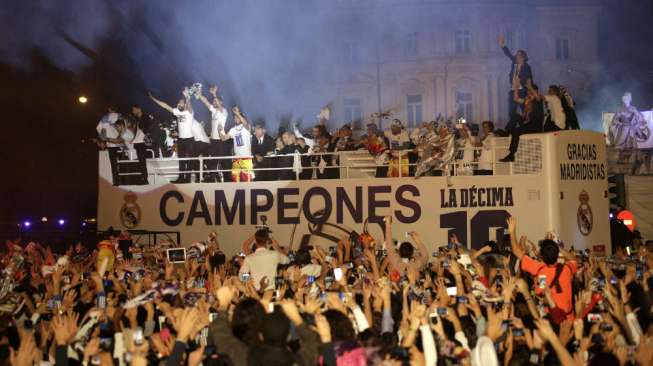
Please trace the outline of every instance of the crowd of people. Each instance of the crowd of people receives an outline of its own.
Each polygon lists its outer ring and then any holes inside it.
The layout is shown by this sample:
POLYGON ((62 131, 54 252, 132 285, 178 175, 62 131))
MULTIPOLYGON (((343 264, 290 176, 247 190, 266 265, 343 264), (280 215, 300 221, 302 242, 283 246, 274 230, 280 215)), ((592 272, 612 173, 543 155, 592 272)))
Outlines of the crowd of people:
POLYGON ((344 124, 331 134, 327 129, 331 112, 326 106, 319 115, 317 123, 310 134, 303 134, 295 125, 281 128, 276 137, 269 135, 263 122, 252 122, 237 105, 228 110, 214 85, 209 88, 208 97, 204 95, 200 83, 184 89, 175 107, 150 95, 151 100, 174 117, 176 122, 166 125, 156 122, 152 116, 144 114, 140 106, 134 106, 130 115, 124 117, 111 109, 98 125, 99 143, 109 151, 114 184, 148 184, 146 157, 170 156, 181 157, 178 178, 174 183, 284 180, 301 179, 339 179, 341 162, 338 153, 345 151, 366 150, 373 156, 377 177, 389 177, 449 174, 454 159, 462 167, 456 174, 491 174, 496 159, 491 151, 495 135, 511 137, 509 152, 500 162, 513 162, 522 134, 555 131, 579 128, 572 97, 561 85, 551 85, 545 95, 541 94, 534 80, 526 51, 520 50, 513 54, 500 36, 499 43, 504 53, 512 62, 509 78, 511 86, 509 97, 509 120, 504 129, 496 132, 492 121, 484 121, 479 125, 460 117, 425 122, 411 131, 398 119, 392 119, 391 113, 377 113, 372 116, 363 135, 355 138, 350 124, 344 124), (121 150, 137 156, 136 179, 127 179, 120 176, 118 166, 121 150), (211 122, 206 124, 195 118, 193 99, 200 101, 210 114, 211 122), (387 119, 391 128, 382 131, 377 121, 387 119), (207 172, 200 176, 200 160, 196 157, 202 157, 202 172, 207 172), (148 150, 153 150, 154 156, 148 156, 148 150), (234 124, 227 130, 227 122, 234 124))
POLYGON ((536 365, 653 365, 653 325, 651 314, 653 275, 653 243, 637 244, 606 258, 564 247, 549 233, 536 244, 519 233, 515 217, 507 221, 508 233, 501 242, 473 243, 474 250, 461 246, 455 236, 431 254, 417 232, 407 232, 403 242, 396 242, 390 217, 385 218, 383 239, 364 234, 343 238, 333 247, 302 246, 293 250, 263 227, 243 242, 241 253, 232 256, 221 251, 218 233, 211 232, 206 241, 193 243, 183 250, 159 244, 152 246, 124 245, 128 237, 111 234, 92 251, 79 244, 58 255, 45 245, 10 242, 2 251, 2 291, 0 295, 0 363, 16 365, 201 365, 536 365))

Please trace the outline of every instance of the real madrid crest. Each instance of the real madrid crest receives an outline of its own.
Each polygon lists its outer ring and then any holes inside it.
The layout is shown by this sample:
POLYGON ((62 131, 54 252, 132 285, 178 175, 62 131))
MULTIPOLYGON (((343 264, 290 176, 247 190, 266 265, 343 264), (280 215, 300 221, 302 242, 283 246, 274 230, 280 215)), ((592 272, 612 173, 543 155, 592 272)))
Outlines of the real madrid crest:
POLYGON ((580 232, 583 236, 587 236, 591 233, 593 226, 593 216, 591 208, 589 204, 590 197, 587 191, 582 190, 579 197, 580 204, 577 213, 577 224, 580 232))
POLYGON ((125 202, 122 206, 120 210, 120 219, 123 226, 129 229, 136 227, 140 223, 141 217, 141 210, 139 206, 136 202, 138 196, 133 192, 129 192, 125 194, 124 199, 125 202))

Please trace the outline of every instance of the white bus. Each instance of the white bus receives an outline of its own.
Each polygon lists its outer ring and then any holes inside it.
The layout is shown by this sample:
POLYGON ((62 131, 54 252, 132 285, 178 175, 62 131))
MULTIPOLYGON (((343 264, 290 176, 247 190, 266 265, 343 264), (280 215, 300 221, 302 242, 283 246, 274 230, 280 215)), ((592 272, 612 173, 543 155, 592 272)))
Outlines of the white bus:
POLYGON ((456 234, 464 246, 478 248, 489 240, 501 239, 509 216, 514 215, 518 220, 518 235, 525 235, 534 243, 543 238, 546 232, 554 231, 567 248, 589 249, 599 254, 610 254, 609 213, 605 137, 600 133, 585 131, 562 131, 523 136, 514 163, 499 163, 498 159, 506 154, 507 138, 495 138, 493 172, 491 176, 462 175, 457 162, 451 166, 452 177, 429 177, 374 178, 374 161, 366 151, 346 152, 340 156, 340 179, 279 181, 172 184, 178 173, 179 159, 167 158, 147 159, 149 185, 113 186, 110 164, 106 152, 101 151, 99 159, 98 230, 106 228, 174 232, 181 232, 181 245, 188 245, 194 241, 205 241, 210 231, 217 232, 220 245, 227 255, 240 252, 242 242, 260 226, 266 224, 280 244, 296 249, 303 244, 330 246, 353 231, 360 233, 365 229, 381 243, 383 238, 383 216, 393 216, 393 234, 398 241, 404 241, 408 231, 417 231, 432 250, 447 243, 451 234, 456 234))

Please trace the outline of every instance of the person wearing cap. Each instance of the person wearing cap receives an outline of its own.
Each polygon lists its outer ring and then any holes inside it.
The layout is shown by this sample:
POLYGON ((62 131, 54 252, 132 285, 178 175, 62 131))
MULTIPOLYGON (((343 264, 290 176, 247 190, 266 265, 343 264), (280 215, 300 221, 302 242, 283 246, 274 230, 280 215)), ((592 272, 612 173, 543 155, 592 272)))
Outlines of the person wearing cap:
MULTIPOLYGON (((254 168, 259 169, 272 168, 272 160, 269 158, 264 158, 272 155, 275 147, 274 139, 266 133, 266 130, 263 122, 256 122, 254 130, 254 136, 252 140, 252 153, 254 157, 254 168)), ((275 172, 262 170, 263 171, 256 171, 255 181, 267 181, 274 180, 275 172)))
POLYGON ((390 156, 388 177, 405 177, 409 176, 409 165, 408 154, 406 151, 410 146, 410 138, 402 123, 399 119, 394 119, 389 130, 384 131, 384 134, 389 143, 389 150, 390 156))

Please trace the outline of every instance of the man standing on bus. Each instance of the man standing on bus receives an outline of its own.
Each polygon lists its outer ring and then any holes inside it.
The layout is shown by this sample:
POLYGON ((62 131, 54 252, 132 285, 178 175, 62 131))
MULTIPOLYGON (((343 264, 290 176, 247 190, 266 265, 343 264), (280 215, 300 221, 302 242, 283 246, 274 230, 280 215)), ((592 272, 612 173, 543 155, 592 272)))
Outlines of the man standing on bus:
POLYGON ((253 179, 253 168, 251 146, 251 142, 252 136, 249 124, 247 120, 241 112, 238 106, 233 106, 232 111, 234 116, 235 126, 231 128, 226 135, 220 130, 220 135, 223 141, 233 139, 234 143, 234 154, 235 158, 232 165, 232 180, 235 182, 251 182, 253 179))

